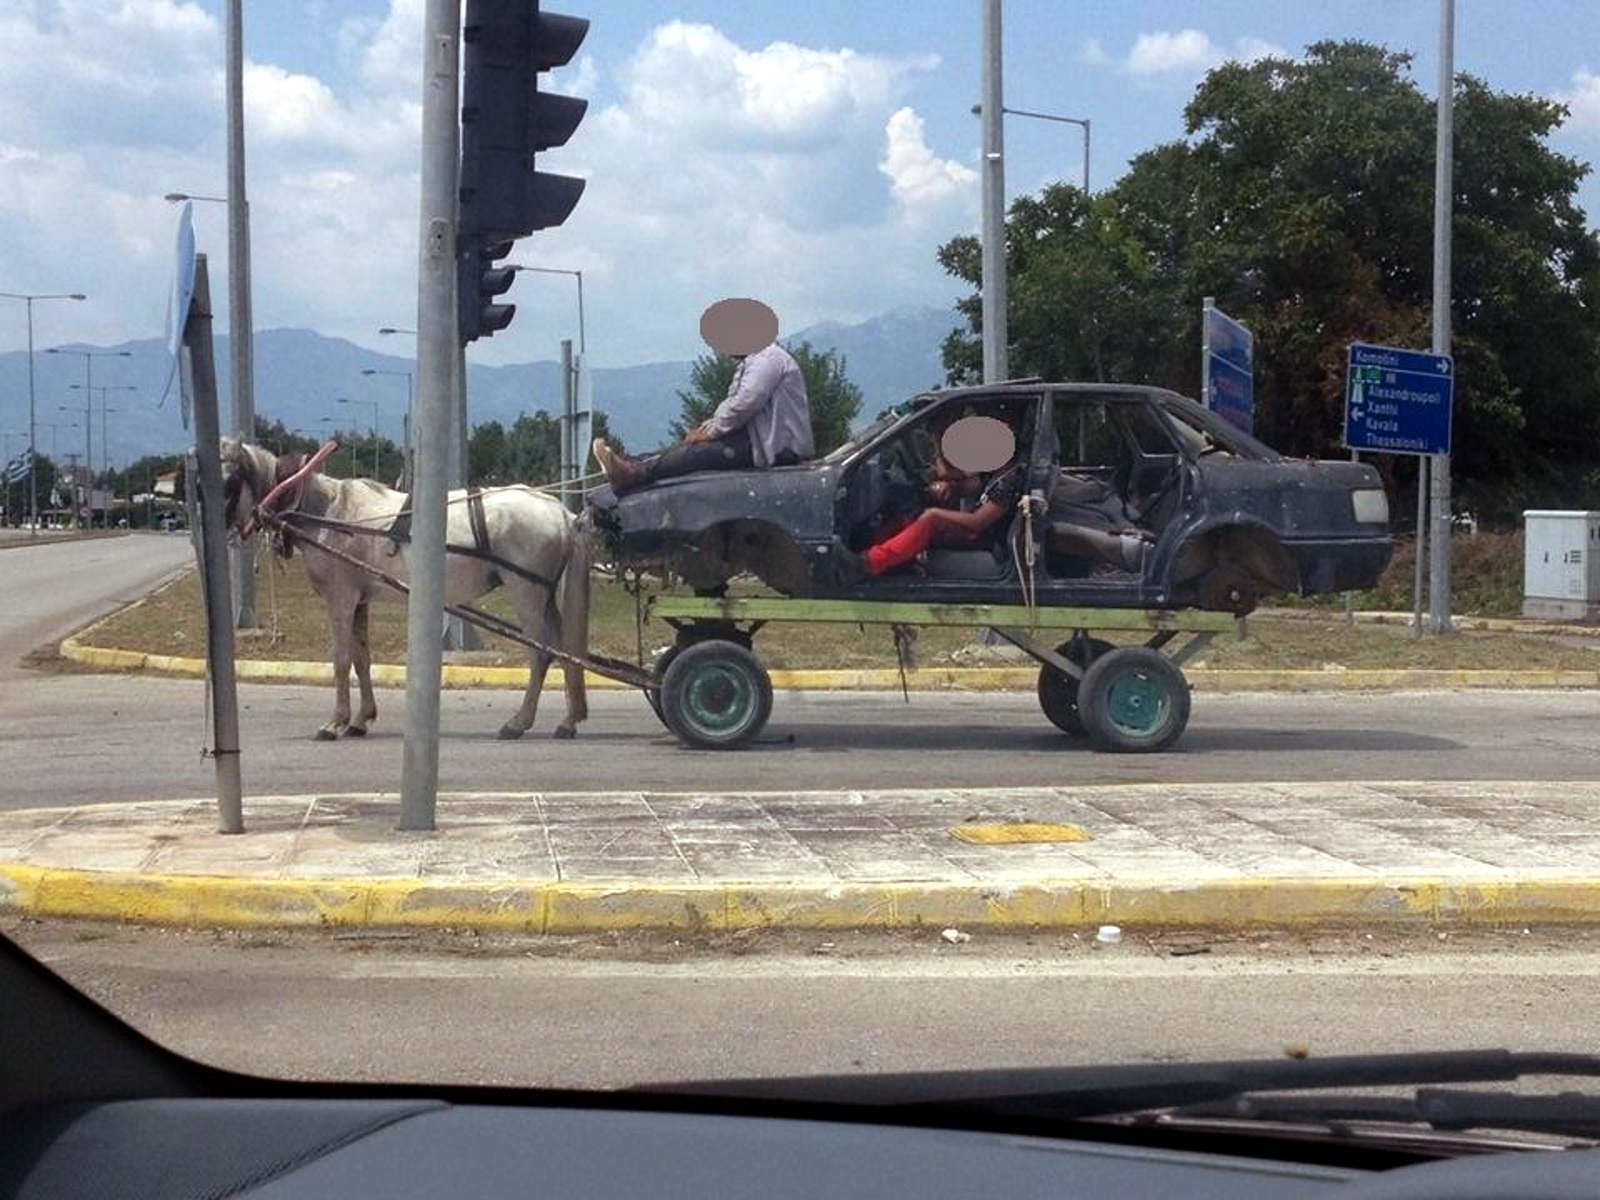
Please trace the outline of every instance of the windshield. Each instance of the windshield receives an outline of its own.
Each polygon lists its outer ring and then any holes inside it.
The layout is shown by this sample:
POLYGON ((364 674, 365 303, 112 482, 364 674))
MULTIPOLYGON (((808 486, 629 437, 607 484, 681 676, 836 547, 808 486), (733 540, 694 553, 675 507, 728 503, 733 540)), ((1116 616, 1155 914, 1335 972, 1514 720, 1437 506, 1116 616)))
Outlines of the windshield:
POLYGON ((422 3, 245 4, 241 144, 230 161, 226 3, 6 5, 6 179, 0 216, 0 931, 157 1041, 204 1061, 276 1077, 608 1089, 655 1083, 1484 1050, 1587 1053, 1594 1039, 1600 637, 1600 180, 1600 8, 1540 5, 1459 7, 1450 296, 1433 331, 1436 5, 1007 4, 1006 101, 1004 116, 1004 264, 984 259, 979 5, 562 5, 589 26, 559 65, 485 64, 503 35, 462 37, 462 92, 437 106, 422 3))

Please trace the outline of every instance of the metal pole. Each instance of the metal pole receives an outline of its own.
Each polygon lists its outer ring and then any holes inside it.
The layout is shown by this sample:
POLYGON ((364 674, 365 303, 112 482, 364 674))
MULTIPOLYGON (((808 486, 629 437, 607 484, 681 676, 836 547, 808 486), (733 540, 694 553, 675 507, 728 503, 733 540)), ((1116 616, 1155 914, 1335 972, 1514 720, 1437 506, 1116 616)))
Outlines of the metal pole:
POLYGON ((1424 568, 1429 540, 1427 532, 1429 456, 1418 455, 1417 506, 1412 637, 1420 637, 1423 630, 1424 604, 1424 568))
MULTIPOLYGON (((201 499, 197 545, 207 616, 208 667, 212 682, 213 754, 216 763, 219 833, 243 833, 237 698, 234 652, 234 631, 228 601, 230 593, 220 465, 220 429, 211 338, 211 309, 206 256, 197 254, 193 298, 183 340, 192 366, 197 469, 201 499)), ((193 474, 186 472, 192 486, 193 474)))
POLYGON ((1090 194, 1090 159, 1091 137, 1091 124, 1089 119, 1084 119, 1082 123, 1084 132, 1084 151, 1083 190, 1086 197, 1090 194))
POLYGON ((577 424, 576 403, 576 388, 571 339, 563 339, 560 343, 560 357, 562 384, 563 414, 561 424, 560 465, 561 495, 568 508, 573 508, 573 482, 577 476, 576 433, 577 424))
MULTIPOLYGON (((234 433, 247 442, 254 439, 253 371, 253 333, 248 202, 246 188, 243 99, 242 0, 229 0, 226 35, 228 156, 229 296, 230 349, 234 433)), ((235 552, 234 593, 234 619, 238 629, 255 629, 258 625, 256 606, 255 557, 253 543, 242 541, 235 552)))
POLYGON ((86 527, 93 528, 93 488, 94 484, 92 450, 92 356, 86 352, 85 357, 86 370, 85 459, 85 466, 87 481, 84 506, 87 510, 86 527))
POLYGON ((983 0, 981 125, 982 129, 982 305, 983 381, 990 384, 1008 378, 1007 271, 1005 239, 1005 185, 1003 147, 1002 26, 1002 0, 983 0))
POLYGON ((415 479, 408 614, 407 697, 400 821, 401 830, 433 830, 439 777, 439 703, 444 619, 446 494, 455 366, 459 349, 454 303, 459 97, 459 0, 427 0, 425 9, 419 272, 419 317, 418 372, 421 381, 417 423, 418 442, 432 452, 418 454, 415 479))
MULTIPOLYGON (((1440 51, 1437 121, 1434 240, 1432 348, 1435 354, 1449 354, 1451 342, 1451 276, 1453 189, 1453 82, 1454 0, 1441 0, 1440 51)), ((1450 454, 1434 456, 1431 486, 1434 535, 1430 561, 1430 629, 1438 635, 1452 630, 1450 608, 1452 515, 1450 454)))
MULTIPOLYGON (((29 411, 29 450, 33 453, 34 465, 29 474, 30 537, 38 537, 37 470, 37 453, 34 447, 36 416, 32 307, 33 297, 29 296, 26 301, 27 313, 29 411)), ((52 470, 55 471, 54 447, 52 453, 52 470)))

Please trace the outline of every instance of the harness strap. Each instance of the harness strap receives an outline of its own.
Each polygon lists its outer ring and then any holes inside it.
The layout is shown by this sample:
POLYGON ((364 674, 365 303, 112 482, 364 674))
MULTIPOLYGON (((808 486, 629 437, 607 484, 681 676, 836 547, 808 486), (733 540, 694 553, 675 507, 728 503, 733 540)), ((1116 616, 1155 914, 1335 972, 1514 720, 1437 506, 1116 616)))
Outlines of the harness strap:
POLYGON ((469 487, 467 494, 467 511, 475 545, 478 550, 485 553, 489 552, 489 539, 483 495, 479 487, 469 487))

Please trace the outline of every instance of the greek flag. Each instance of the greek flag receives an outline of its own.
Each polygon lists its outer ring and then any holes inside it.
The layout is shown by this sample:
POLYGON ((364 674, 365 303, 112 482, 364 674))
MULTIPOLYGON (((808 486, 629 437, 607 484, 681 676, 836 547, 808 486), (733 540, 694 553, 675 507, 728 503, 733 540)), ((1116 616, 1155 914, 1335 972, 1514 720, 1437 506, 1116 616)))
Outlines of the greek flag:
POLYGON ((8 485, 17 483, 26 478, 32 469, 33 450, 29 449, 19 454, 5 465, 4 472, 4 482, 8 485))

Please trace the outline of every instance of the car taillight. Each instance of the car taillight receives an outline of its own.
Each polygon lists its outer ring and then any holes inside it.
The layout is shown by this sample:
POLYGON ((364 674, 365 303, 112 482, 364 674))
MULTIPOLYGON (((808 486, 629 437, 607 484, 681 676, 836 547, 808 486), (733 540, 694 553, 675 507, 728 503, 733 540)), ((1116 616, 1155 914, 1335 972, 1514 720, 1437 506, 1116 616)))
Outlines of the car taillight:
POLYGON ((1354 519, 1360 524, 1387 524, 1389 520, 1389 510, 1386 492, 1382 489, 1358 489, 1351 493, 1354 519))

